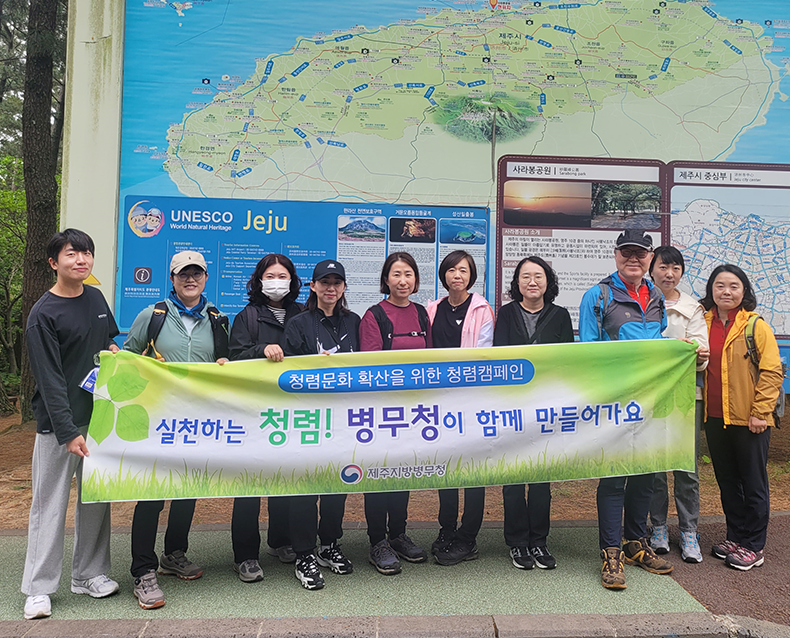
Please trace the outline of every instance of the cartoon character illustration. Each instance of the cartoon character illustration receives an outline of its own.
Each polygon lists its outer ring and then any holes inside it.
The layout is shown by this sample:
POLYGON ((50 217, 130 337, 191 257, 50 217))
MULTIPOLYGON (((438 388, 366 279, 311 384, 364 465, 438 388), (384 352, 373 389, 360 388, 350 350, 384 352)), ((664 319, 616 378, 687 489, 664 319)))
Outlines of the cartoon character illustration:
POLYGON ((157 234, 161 228, 163 218, 163 214, 161 210, 152 207, 148 211, 146 221, 147 226, 146 233, 150 236, 157 234))
POLYGON ((159 233, 164 226, 164 213, 159 209, 152 206, 147 209, 142 205, 148 203, 148 200, 141 200, 133 205, 129 211, 128 220, 129 226, 136 236, 141 237, 151 237, 159 233))

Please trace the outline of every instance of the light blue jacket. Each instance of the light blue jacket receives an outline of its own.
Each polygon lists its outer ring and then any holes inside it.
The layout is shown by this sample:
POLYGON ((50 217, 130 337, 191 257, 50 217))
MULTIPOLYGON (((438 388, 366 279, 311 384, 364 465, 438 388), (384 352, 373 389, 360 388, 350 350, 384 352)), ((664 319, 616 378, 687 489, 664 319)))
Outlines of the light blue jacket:
MULTIPOLYGON (((201 313, 202 318, 194 327, 191 334, 187 331, 176 307, 170 300, 166 300, 168 311, 162 328, 155 342, 156 349, 164 358, 166 362, 216 362, 212 327, 206 309, 213 306, 209 301, 201 313)), ((124 349, 141 355, 147 346, 148 326, 153 314, 154 306, 150 306, 138 314, 131 327, 124 345, 124 349)), ((149 351, 148 355, 153 356, 149 351)))
POLYGON ((584 294, 580 306, 579 329, 579 338, 581 342, 619 340, 660 339, 667 325, 667 320, 663 294, 650 281, 644 280, 650 291, 650 296, 646 310, 642 311, 640 304, 631 297, 624 283, 616 272, 591 288, 584 294))

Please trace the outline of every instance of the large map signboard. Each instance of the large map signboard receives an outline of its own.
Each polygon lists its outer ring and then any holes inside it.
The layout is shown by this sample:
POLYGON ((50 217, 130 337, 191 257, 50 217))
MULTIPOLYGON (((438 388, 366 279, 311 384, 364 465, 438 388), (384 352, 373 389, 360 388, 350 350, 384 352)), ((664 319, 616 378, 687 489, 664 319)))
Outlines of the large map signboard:
MULTIPOLYGON (((591 0, 571 3, 489 0, 478 2, 314 0, 266 4, 256 0, 148 1, 126 3, 117 306, 124 308, 124 277, 166 255, 126 250, 128 205, 160 198, 181 198, 189 209, 246 211, 252 204, 268 212, 270 202, 305 202, 312 218, 330 217, 331 236, 299 239, 299 267, 308 272, 319 256, 337 249, 338 207, 409 209, 409 214, 444 207, 476 211, 473 219, 483 221, 496 204, 497 164, 502 155, 642 159, 647 161, 736 162, 790 164, 790 105, 782 91, 787 65, 784 43, 790 34, 790 5, 781 0, 591 0)), ((778 210, 761 237, 780 237, 789 215, 778 210)), ((182 232, 166 211, 161 236, 172 246, 182 232)), ((199 242, 219 246, 222 231, 205 229, 199 242)), ((290 243, 260 241, 260 251, 289 251, 290 243)), ((488 223, 481 258, 485 261, 496 230, 488 223)), ((461 239, 480 229, 456 229, 461 239)), ((750 247, 738 257, 745 262, 753 256, 750 247)), ((433 249, 437 259, 442 250, 438 237, 433 249)), ((761 213, 739 208, 742 217, 761 213)))

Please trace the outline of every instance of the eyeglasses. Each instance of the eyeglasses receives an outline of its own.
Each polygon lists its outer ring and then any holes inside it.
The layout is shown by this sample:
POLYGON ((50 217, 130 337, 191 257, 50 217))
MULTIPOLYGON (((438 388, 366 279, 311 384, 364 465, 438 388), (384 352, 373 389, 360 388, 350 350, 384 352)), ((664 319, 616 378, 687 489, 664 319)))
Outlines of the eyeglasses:
POLYGON ((629 259, 634 256, 641 260, 646 258, 650 252, 646 249, 642 248, 620 248, 619 250, 622 257, 626 259, 629 259))
POLYGON ((206 274, 203 270, 197 271, 182 272, 175 274, 175 277, 179 279, 179 281, 184 282, 188 281, 191 277, 194 281, 198 282, 202 281, 206 274))

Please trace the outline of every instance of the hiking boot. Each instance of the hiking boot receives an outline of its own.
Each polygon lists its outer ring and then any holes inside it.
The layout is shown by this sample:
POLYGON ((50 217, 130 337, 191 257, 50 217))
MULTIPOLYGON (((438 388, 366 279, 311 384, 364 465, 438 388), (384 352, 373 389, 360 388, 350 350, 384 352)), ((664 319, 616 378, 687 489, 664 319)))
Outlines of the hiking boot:
POLYGON ((176 550, 170 554, 163 554, 160 559, 160 566, 159 573, 163 575, 173 575, 185 580, 193 580, 201 577, 203 573, 204 569, 187 558, 183 550, 176 550))
POLYGON ((271 547, 267 547, 267 554, 271 556, 279 559, 281 563, 287 564, 291 564, 295 562, 297 557, 291 545, 286 545, 275 548, 271 547))
POLYGON ((82 580, 72 579, 71 584, 71 592, 78 594, 86 594, 94 598, 101 598, 109 596, 119 591, 119 584, 104 574, 101 574, 92 578, 82 580))
POLYGON ((517 568, 527 570, 533 569, 535 565, 535 560, 527 547, 518 546, 510 548, 510 556, 512 560, 512 564, 517 568))
POLYGON ((683 560, 688 563, 701 563, 703 559, 698 541, 698 532, 686 532, 680 531, 680 541, 681 555, 683 560))
POLYGON ((764 562, 764 554, 762 550, 755 552, 750 550, 740 545, 737 550, 727 555, 724 563, 730 567, 743 571, 747 571, 754 567, 762 566, 764 562))
POLYGON ((651 548, 656 552, 654 553, 662 555, 669 553, 669 546, 668 529, 666 525, 653 527, 649 543, 651 548))
POLYGON ((449 529, 441 528, 436 539, 432 544, 430 553, 435 554, 439 551, 443 551, 447 549, 455 537, 455 531, 449 529))
POLYGON ((24 608, 24 618, 29 620, 48 617, 51 616, 51 603, 49 595, 36 595, 34 596, 27 596, 24 608))
POLYGON ((353 566, 351 562, 342 552, 337 544, 333 542, 329 545, 320 547, 316 555, 316 559, 319 565, 324 567, 328 567, 333 573, 341 575, 349 574, 353 572, 353 566))
POLYGON ((623 547, 624 559, 625 563, 629 565, 639 566, 651 573, 658 574, 669 574, 673 569, 672 565, 665 559, 658 556, 651 548, 646 538, 633 541, 627 541, 623 547))
POLYGON ((322 575, 315 555, 311 553, 303 556, 297 556, 295 567, 295 574, 297 578, 301 583, 303 587, 309 590, 318 590, 323 588, 325 583, 322 575))
POLYGON ((730 554, 738 550, 740 546, 736 543, 730 540, 726 540, 712 546, 711 553, 714 557, 724 560, 730 554))
POLYGON ((396 554, 391 547, 386 539, 385 539, 374 545, 371 546, 369 556, 369 562, 381 573, 385 575, 393 575, 401 572, 401 565, 396 554))
POLYGON ((147 610, 159 608, 165 606, 165 599, 162 591, 158 584, 157 576, 155 570, 151 570, 142 576, 134 579, 133 595, 137 598, 139 606, 143 609, 147 610))
POLYGON ((601 577, 603 587, 608 589, 619 590, 626 588, 623 563, 624 559, 624 552, 618 547, 608 547, 600 551, 603 562, 601 577))
POLYGON ((437 563, 444 566, 448 566, 455 565, 462 562, 477 559, 479 555, 476 543, 467 543, 460 540, 454 539, 447 548, 436 552, 435 557, 437 563))
POLYGON ((234 563, 233 566, 234 571, 238 574, 238 578, 243 582, 250 583, 261 581, 264 577, 263 572, 258 560, 252 559, 248 559, 240 563, 234 563))
POLYGON ((420 563, 427 560, 427 554, 423 548, 417 546, 404 532, 396 537, 388 539, 390 546, 397 555, 409 562, 420 563))
POLYGON ((557 564, 555 559, 546 546, 540 546, 531 548, 530 547, 530 552, 534 559, 535 564, 538 568, 550 570, 555 568, 557 564))

